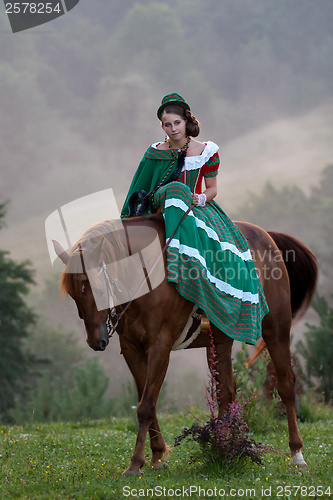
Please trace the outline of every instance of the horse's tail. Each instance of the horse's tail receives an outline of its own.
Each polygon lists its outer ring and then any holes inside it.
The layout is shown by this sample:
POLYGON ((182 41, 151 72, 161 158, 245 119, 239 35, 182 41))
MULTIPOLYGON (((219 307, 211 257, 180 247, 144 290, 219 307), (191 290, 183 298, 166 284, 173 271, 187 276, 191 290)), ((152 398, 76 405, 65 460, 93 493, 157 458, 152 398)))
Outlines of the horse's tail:
POLYGON ((264 342, 263 338, 260 338, 260 339, 254 350, 249 356, 245 363, 246 366, 248 366, 255 362, 259 357, 264 350, 265 350, 266 346, 265 342, 264 342))
MULTIPOLYGON (((305 312, 309 306, 314 294, 316 287, 318 275, 318 269, 317 260, 314 254, 307 246, 297 239, 289 235, 271 231, 267 232, 275 242, 280 251, 288 272, 290 283, 291 307, 293 319, 301 317, 305 312)), ((264 340, 261 339, 253 352, 247 360, 247 364, 253 363, 260 355, 266 346, 264 340)))
POLYGON ((313 297, 316 287, 318 275, 318 270, 317 259, 310 249, 303 243, 297 239, 289 235, 271 231, 267 232, 273 239, 280 250, 289 275, 290 284, 291 302, 292 318, 301 317, 309 306, 313 297))

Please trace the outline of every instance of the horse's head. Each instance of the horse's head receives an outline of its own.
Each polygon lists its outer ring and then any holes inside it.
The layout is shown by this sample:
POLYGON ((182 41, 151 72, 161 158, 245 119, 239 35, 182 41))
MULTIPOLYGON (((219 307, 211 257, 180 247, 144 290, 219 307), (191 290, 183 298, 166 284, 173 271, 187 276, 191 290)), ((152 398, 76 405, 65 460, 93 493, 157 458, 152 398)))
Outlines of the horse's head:
POLYGON ((76 303, 80 316, 84 322, 87 335, 87 343, 93 350, 104 350, 108 344, 110 335, 109 330, 113 333, 129 304, 134 300, 148 293, 153 289, 159 286, 165 278, 165 272, 163 256, 161 252, 161 242, 166 240, 164 230, 160 233, 154 228, 140 224, 125 228, 121 220, 108 220, 89 227, 68 254, 58 242, 53 241, 55 252, 66 267, 61 276, 61 291, 70 295, 76 303), (121 313, 117 313, 116 307, 120 309, 121 313), (147 275, 149 269, 149 278, 147 275))
POLYGON ((62 292, 70 295, 75 302, 78 310, 79 317, 83 319, 87 336, 86 340, 88 344, 93 350, 100 351, 104 351, 109 342, 109 336, 106 324, 109 312, 109 308, 99 310, 97 307, 91 284, 91 274, 89 279, 85 267, 81 248, 78 247, 68 254, 57 241, 53 241, 55 250, 58 256, 66 266, 61 276, 60 282, 62 292))

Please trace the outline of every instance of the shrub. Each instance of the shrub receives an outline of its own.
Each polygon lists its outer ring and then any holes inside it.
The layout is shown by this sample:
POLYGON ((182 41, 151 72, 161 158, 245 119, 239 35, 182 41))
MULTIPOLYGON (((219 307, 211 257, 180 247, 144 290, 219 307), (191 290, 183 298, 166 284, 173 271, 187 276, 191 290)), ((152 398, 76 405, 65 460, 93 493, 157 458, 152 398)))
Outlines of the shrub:
POLYGON ((333 309, 328 303, 324 297, 317 294, 312 302, 312 306, 318 314, 321 322, 318 326, 307 324, 308 331, 304 333, 305 341, 298 341, 296 345, 297 351, 305 358, 306 368, 305 376, 307 383, 311 386, 315 385, 318 392, 322 393, 327 404, 333 397, 333 380, 332 376, 333 370, 333 309))
POLYGON ((244 407, 248 404, 249 400, 242 403, 239 397, 235 402, 230 404, 228 412, 221 417, 212 416, 208 422, 194 423, 190 429, 184 428, 181 435, 175 438, 175 446, 180 444, 182 440, 188 438, 198 442, 201 446, 206 457, 220 465, 231 466, 237 462, 248 458, 257 463, 262 464, 262 454, 272 450, 272 447, 256 442, 251 436, 251 431, 248 425, 244 419, 244 407))
POLYGON ((210 417, 208 421, 204 422, 197 419, 197 423, 194 423, 191 428, 184 428, 181 435, 175 438, 175 446, 180 445, 183 440, 188 439, 198 442, 202 449, 206 458, 221 465, 229 467, 242 460, 249 459, 259 464, 263 463, 262 462, 261 454, 272 451, 272 447, 256 442, 252 437, 252 432, 249 427, 244 418, 244 408, 255 398, 255 394, 241 403, 241 396, 234 402, 229 405, 228 410, 223 416, 218 417, 218 392, 215 378, 217 374, 216 368, 217 364, 212 332, 210 332, 211 344, 211 358, 209 383, 206 389, 206 397, 210 413, 210 417))

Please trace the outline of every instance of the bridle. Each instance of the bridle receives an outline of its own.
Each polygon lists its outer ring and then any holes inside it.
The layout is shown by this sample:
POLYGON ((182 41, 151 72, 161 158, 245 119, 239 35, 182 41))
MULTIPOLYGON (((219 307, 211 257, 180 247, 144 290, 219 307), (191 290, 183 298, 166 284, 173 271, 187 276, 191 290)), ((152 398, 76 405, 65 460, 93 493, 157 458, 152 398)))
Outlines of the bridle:
POLYGON ((109 340, 115 332, 121 318, 123 314, 123 310, 120 314, 118 314, 114 305, 113 296, 113 288, 117 288, 120 293, 121 291, 117 283, 117 279, 114 279, 110 277, 107 271, 106 265, 104 261, 101 261, 99 273, 103 273, 107 285, 108 305, 112 301, 113 305, 108 310, 108 315, 106 319, 106 326, 109 340), (115 323, 113 323, 113 318, 115 318, 115 323))

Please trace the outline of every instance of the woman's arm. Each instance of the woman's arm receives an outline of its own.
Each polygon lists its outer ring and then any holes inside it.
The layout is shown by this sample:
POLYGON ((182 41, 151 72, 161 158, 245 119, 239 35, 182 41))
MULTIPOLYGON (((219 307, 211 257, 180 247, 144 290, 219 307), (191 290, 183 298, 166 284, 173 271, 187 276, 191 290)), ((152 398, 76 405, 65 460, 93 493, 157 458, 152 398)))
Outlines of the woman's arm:
MULTIPOLYGON (((217 176, 213 176, 215 177, 204 177, 206 189, 203 193, 206 195, 206 202, 208 202, 215 198, 217 194, 217 176)), ((194 205, 198 205, 199 199, 199 195, 195 193, 193 195, 193 203, 194 205)))

